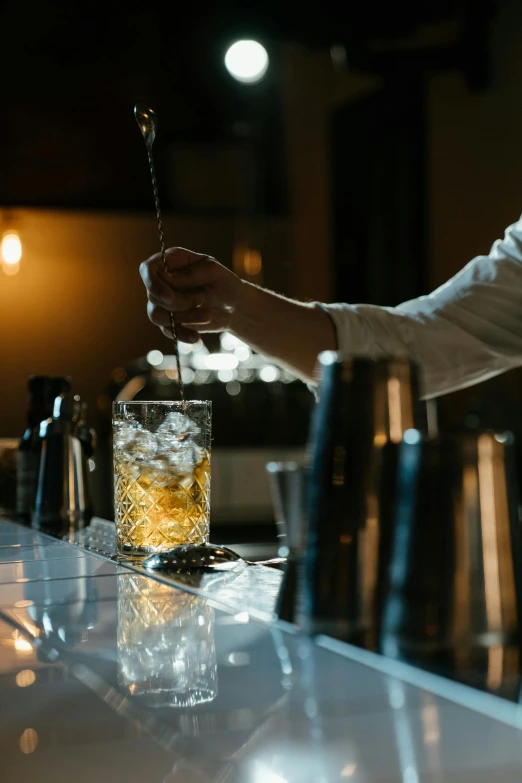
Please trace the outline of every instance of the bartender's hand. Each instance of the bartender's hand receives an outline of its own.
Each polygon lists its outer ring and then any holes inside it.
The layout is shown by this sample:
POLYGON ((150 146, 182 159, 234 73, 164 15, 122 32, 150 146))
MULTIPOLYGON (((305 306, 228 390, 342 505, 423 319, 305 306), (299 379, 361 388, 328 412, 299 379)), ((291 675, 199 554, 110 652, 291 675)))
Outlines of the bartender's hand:
POLYGON ((199 333, 228 330, 257 351, 270 357, 305 380, 315 382, 314 370, 318 353, 324 350, 335 350, 337 345, 335 327, 329 315, 316 305, 297 302, 241 279, 211 257, 181 248, 172 248, 167 251, 168 274, 164 270, 161 257, 158 253, 140 265, 140 273, 147 289, 149 318, 167 337, 172 338, 169 312, 174 314, 178 339, 189 344, 197 342, 199 333))
POLYGON ((182 342, 195 343, 198 339, 198 333, 213 332, 230 329, 232 324, 232 318, 240 300, 243 284, 239 277, 211 257, 182 248, 171 248, 166 251, 166 256, 169 273, 165 272, 160 253, 156 254, 140 265, 140 273, 147 290, 148 302, 147 310, 149 319, 158 326, 167 337, 172 337, 169 312, 173 312, 177 327, 177 336, 182 342))

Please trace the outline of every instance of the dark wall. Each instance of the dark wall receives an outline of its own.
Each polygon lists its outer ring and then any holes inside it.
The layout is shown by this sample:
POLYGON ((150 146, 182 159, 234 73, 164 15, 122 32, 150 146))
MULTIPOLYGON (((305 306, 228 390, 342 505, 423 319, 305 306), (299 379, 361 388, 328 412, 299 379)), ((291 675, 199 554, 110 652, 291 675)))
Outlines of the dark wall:
POLYGON ((332 146, 334 262, 336 277, 336 298, 341 301, 360 302, 391 306, 426 292, 427 252, 427 209, 426 186, 427 171, 425 105, 425 82, 422 76, 416 78, 406 74, 386 80, 383 87, 353 102, 336 109, 331 118, 332 146))

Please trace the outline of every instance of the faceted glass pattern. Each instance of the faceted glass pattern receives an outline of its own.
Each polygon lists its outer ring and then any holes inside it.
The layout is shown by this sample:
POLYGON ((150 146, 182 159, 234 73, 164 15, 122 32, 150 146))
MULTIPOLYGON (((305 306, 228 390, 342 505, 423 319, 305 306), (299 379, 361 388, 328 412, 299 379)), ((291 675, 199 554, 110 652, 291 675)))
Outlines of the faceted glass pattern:
POLYGON ((208 541, 210 506, 210 402, 190 401, 185 406, 181 403, 159 403, 153 402, 115 403, 113 421, 115 511, 117 546, 120 553, 135 556, 147 555, 183 543, 201 543, 208 541))
POLYGON ((192 706, 213 700, 217 695, 217 663, 214 636, 214 610, 201 598, 154 581, 148 577, 135 574, 126 576, 119 581, 118 598, 118 682, 129 695, 143 698, 150 706, 192 706))

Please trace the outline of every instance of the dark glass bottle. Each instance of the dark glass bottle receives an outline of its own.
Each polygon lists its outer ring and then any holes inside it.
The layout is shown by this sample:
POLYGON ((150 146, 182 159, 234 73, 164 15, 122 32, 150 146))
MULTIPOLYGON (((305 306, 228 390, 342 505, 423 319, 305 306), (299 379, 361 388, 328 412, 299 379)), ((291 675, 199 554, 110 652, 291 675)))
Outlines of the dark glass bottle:
POLYGON ((318 403, 313 417, 309 443, 308 528, 298 615, 303 629, 310 635, 325 634, 371 650, 378 650, 382 607, 388 586, 387 567, 389 563, 396 481, 396 466, 399 445, 405 432, 422 422, 423 414, 418 395, 418 367, 404 357, 381 358, 374 360, 363 357, 340 359, 332 351, 318 355, 322 374, 318 403))
POLYGON ((17 486, 16 507, 18 520, 24 524, 30 524, 37 483, 41 450, 40 423, 44 420, 52 416, 53 403, 56 396, 61 393, 69 391, 71 385, 69 377, 32 376, 28 381, 29 399, 29 407, 27 417, 27 427, 20 440, 17 461, 17 486))

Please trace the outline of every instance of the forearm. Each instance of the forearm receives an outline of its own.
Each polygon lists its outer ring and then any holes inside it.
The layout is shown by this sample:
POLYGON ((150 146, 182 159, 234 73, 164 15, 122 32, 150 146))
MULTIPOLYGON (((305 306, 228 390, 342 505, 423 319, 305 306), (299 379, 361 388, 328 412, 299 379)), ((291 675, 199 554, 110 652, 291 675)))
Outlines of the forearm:
POLYGON ((333 323, 328 314, 316 306, 297 302, 243 281, 241 294, 232 320, 231 331, 237 336, 259 352, 272 358, 278 363, 285 366, 304 380, 313 382, 313 373, 318 353, 324 350, 336 350, 336 335, 333 323))
POLYGON ((432 397, 466 387, 522 364, 522 219, 507 229, 503 241, 495 242, 488 256, 478 256, 442 286, 431 293, 391 308, 363 305, 334 304, 327 307, 336 326, 339 352, 343 355, 354 353, 375 358, 385 355, 406 354, 417 359, 423 367, 425 397, 432 397))

